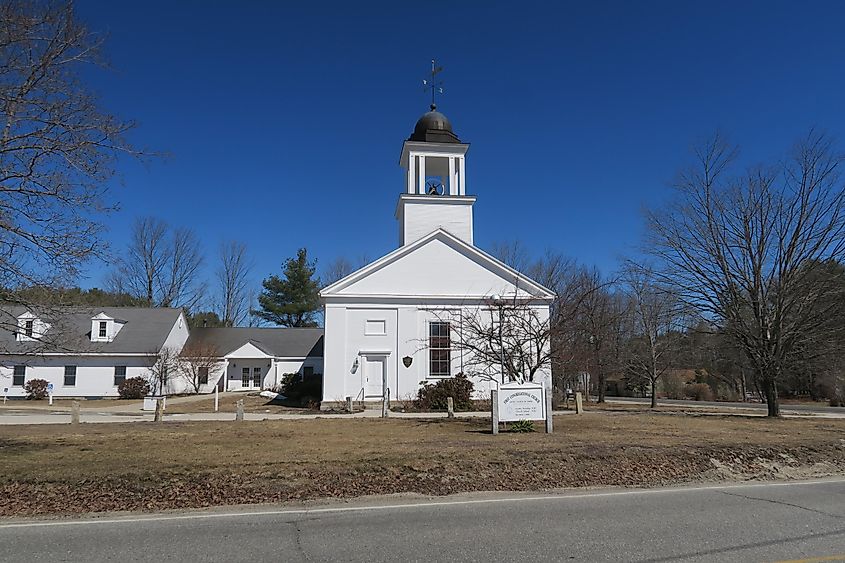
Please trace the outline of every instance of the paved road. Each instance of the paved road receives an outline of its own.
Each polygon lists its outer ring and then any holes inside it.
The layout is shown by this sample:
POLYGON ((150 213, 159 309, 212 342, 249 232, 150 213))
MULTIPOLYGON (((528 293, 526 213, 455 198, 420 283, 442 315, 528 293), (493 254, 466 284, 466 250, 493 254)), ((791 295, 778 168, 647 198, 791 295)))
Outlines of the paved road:
MULTIPOLYGON (((674 405, 696 407, 715 407, 730 408, 757 409, 765 412, 767 408, 766 404, 762 403, 699 401, 664 399, 658 399, 658 405, 674 405)), ((815 404, 780 404, 781 412, 812 413, 820 413, 841 414, 845 413, 845 408, 827 406, 822 403, 815 404)), ((606 397, 609 402, 620 402, 642 404, 650 404, 650 398, 614 397, 606 397)))
POLYGON ((245 511, 181 513, 95 520, 0 524, 0 561, 16 562, 41 561, 225 561, 229 562, 294 561, 488 561, 721 561, 845 561, 845 479, 812 482, 638 490, 611 490, 554 495, 513 496, 486 495, 417 501, 404 499, 307 508, 257 508, 245 511))

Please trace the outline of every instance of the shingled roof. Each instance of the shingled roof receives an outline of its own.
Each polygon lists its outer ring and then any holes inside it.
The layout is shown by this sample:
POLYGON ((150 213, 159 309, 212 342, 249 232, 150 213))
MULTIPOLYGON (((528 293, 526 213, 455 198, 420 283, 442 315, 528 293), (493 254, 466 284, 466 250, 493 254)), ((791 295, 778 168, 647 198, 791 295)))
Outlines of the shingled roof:
POLYGON ((223 357, 236 350, 246 344, 251 343, 273 357, 289 357, 294 358, 323 356, 323 340, 324 330, 319 328, 242 327, 204 327, 192 329, 186 347, 197 346, 214 346, 223 357))
POLYGON ((0 330, 0 355, 21 355, 31 353, 62 353, 147 354, 157 354, 162 347, 181 314, 181 309, 168 308, 112 307, 79 307, 55 309, 33 310, 19 306, 3 307, 0 313, 4 318, 0 330), (16 318, 30 310, 36 317, 51 325, 42 342, 16 340, 16 331, 10 330, 16 318), (111 342, 91 342, 92 317, 104 313, 124 325, 111 342))

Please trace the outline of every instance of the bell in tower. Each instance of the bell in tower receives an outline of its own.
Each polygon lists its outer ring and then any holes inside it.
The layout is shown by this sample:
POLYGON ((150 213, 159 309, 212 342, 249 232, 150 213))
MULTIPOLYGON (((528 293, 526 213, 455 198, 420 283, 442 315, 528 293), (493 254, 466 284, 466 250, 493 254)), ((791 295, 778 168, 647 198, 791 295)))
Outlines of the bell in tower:
POLYGON ((465 157, 470 145, 462 142, 454 132, 450 121, 432 104, 431 109, 418 120, 410 137, 404 142, 399 164, 405 169, 405 193, 401 194, 396 214, 400 224, 400 244, 405 245, 419 239, 440 227, 467 242, 472 243, 472 207, 476 197, 466 195, 465 157))

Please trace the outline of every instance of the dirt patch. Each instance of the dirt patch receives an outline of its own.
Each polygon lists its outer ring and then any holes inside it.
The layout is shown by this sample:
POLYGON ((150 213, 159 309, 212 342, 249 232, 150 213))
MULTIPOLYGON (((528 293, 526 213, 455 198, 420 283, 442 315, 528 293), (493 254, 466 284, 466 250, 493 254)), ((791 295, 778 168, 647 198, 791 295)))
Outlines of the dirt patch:
POLYGON ((757 418, 618 413, 556 417, 556 434, 491 435, 485 419, 427 420, 330 419, 228 423, 152 423, 27 427, 0 426, 0 516, 59 514, 122 510, 152 510, 399 493, 438 495, 475 491, 515 491, 587 486, 651 486, 695 480, 788 478, 845 474, 845 420, 769 420, 757 418))

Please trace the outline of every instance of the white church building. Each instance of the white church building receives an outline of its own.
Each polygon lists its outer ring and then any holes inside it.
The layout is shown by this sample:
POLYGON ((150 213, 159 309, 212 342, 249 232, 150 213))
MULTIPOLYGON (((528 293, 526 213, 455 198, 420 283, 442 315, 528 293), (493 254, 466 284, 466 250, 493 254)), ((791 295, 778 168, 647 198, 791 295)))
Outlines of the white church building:
MULTIPOLYGON (((320 293, 325 309, 323 408, 338 407, 348 396, 357 401, 380 403, 387 397, 392 401, 415 397, 421 385, 464 373, 465 348, 456 345, 460 315, 489 306, 492 298, 526 301, 547 322, 554 293, 473 245, 473 206, 477 196, 468 194, 466 164, 469 146, 456 136, 448 119, 433 106, 417 122, 412 135, 403 144, 400 161, 406 177, 405 188, 399 196, 395 213, 399 229, 399 247, 385 256, 323 289, 320 293)), ((474 379, 476 397, 489 397, 490 385, 497 385, 498 377, 474 379)), ((551 365, 537 373, 533 381, 551 385, 551 365)))

